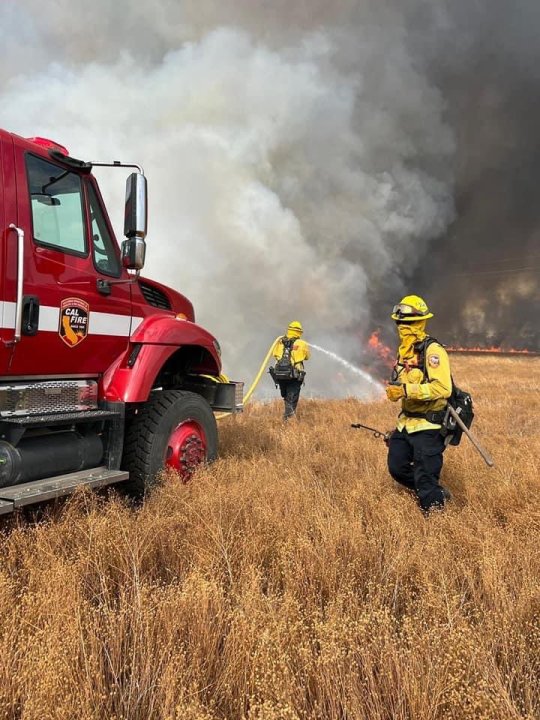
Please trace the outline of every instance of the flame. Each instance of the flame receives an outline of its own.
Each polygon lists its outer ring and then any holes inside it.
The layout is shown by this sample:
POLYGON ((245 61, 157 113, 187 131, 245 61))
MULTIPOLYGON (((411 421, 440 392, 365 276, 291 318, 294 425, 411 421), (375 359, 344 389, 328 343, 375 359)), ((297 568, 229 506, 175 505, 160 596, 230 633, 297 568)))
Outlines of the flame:
MULTIPOLYGON (((489 346, 460 346, 446 346, 447 351, 452 353, 475 354, 495 354, 517 356, 527 356, 532 357, 539 356, 540 352, 532 350, 525 349, 501 347, 493 345, 489 346)), ((380 331, 379 329, 372 332, 367 342, 369 350, 384 366, 393 367, 395 360, 395 351, 391 348, 383 343, 380 338, 380 331)))
POLYGON ((491 354, 495 353, 507 355, 539 355, 536 352, 525 349, 503 348, 495 346, 485 347, 476 346, 472 347, 450 346, 447 348, 448 352, 465 353, 487 353, 491 354))
POLYGON ((383 343, 380 339, 380 330, 377 330, 372 332, 372 333, 368 340, 368 346, 373 353, 379 358, 384 361, 384 365, 393 366, 394 362, 395 352, 388 346, 383 343))

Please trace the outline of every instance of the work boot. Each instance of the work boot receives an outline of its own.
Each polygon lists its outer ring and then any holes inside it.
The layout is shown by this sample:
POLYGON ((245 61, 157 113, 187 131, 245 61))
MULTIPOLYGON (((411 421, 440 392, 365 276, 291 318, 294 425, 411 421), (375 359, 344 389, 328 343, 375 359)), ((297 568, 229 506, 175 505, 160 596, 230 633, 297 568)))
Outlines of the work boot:
POLYGON ((433 501, 428 505, 420 503, 422 509, 427 518, 433 511, 441 512, 452 497, 450 492, 445 488, 439 485, 442 495, 442 499, 433 501))
POLYGON ((295 410, 290 403, 285 403, 285 407, 284 411, 283 420, 286 421, 295 416, 295 410))

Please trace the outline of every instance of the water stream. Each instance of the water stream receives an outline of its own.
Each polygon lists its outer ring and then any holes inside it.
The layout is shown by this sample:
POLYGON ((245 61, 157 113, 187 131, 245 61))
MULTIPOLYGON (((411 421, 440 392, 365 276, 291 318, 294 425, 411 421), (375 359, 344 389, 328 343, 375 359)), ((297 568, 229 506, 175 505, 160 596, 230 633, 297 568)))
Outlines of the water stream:
POLYGON ((354 365, 335 353, 310 342, 309 346, 323 353, 340 364, 345 367, 354 374, 358 376, 382 392, 384 388, 382 384, 371 376, 370 374, 354 365))

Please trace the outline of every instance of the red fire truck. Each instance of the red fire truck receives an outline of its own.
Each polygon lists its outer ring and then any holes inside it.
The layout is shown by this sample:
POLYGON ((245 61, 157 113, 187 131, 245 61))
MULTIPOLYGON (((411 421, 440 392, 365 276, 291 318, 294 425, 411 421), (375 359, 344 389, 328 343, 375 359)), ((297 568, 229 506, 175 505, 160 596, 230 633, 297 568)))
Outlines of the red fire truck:
POLYGON ((242 404, 242 384, 229 382, 222 376, 219 341, 195 322, 192 303, 180 293, 139 275, 144 263, 147 220, 147 184, 140 166, 118 162, 86 162, 72 158, 64 147, 44 138, 25 139, 0 129, 0 515, 18 507, 68 494, 81 484, 97 487, 122 481, 123 487, 141 495, 150 487, 162 466, 173 467, 185 481, 199 463, 214 459, 217 453, 217 429, 214 411, 238 412, 242 404), (96 179, 91 172, 94 166, 135 168, 127 178, 124 231, 126 237, 119 248, 96 179))

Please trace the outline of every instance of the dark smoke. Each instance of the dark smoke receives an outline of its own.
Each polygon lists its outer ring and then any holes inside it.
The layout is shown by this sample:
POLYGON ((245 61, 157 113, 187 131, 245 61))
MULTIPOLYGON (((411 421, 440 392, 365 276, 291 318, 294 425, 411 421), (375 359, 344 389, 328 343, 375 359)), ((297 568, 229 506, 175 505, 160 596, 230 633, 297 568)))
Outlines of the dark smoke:
MULTIPOLYGON (((538 173, 540 149, 540 3, 536 0, 236 0, 150 0, 136 5, 125 0, 54 0, 5 0, 0 5, 0 31, 4 60, 0 67, 0 125, 22 134, 51 136, 89 159, 120 157, 144 164, 151 184, 148 274, 181 289, 193 299, 200 321, 221 338, 228 371, 247 381, 254 373, 269 343, 293 317, 303 320, 309 338, 355 362, 361 358, 364 339, 378 326, 387 342, 395 341, 388 311, 403 294, 422 293, 437 314, 431 329, 444 342, 465 345, 498 345, 539 349, 540 211, 538 173)), ((314 358, 311 389, 326 394, 364 391, 345 377, 342 388, 331 385, 326 364, 318 377, 314 358)), ((120 206, 122 192, 105 187, 111 200, 120 206)))
POLYGON ((454 3, 438 51, 431 54, 430 75, 443 91, 447 107, 447 117, 456 137, 456 153, 454 162, 456 218, 446 234, 433 245, 411 276, 410 287, 426 295, 438 314, 433 329, 451 345, 514 348, 536 351, 540 349, 540 201, 540 43, 540 3, 526 0, 511 3, 498 1, 477 3, 454 3))

